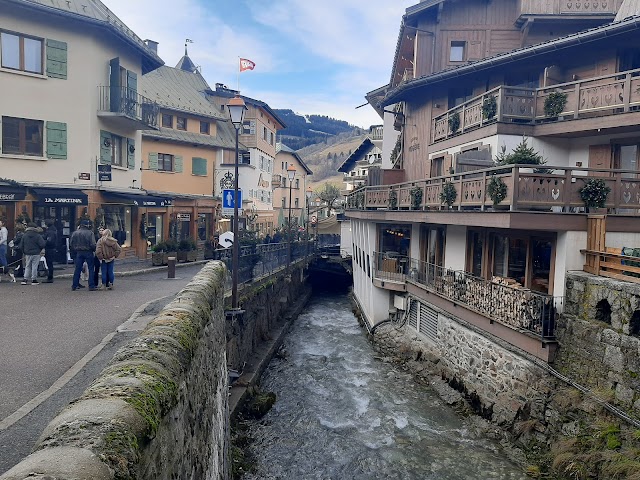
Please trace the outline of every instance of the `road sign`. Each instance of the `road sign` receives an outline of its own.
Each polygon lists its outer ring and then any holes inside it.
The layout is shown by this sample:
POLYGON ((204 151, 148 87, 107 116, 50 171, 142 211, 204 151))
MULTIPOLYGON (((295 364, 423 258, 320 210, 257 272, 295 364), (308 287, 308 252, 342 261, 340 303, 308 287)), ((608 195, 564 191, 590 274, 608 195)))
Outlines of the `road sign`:
POLYGON ((228 231, 220 235, 219 240, 219 245, 223 247, 224 248, 230 248, 233 244, 233 239, 234 237, 233 232, 228 231))
POLYGON ((317 218, 314 214, 312 217, 311 215, 311 223, 315 225, 317 222, 317 218))
MULTIPOLYGON (((234 189, 224 189, 223 192, 222 199, 223 215, 234 215, 234 189)), ((242 190, 238 190, 236 199, 239 213, 239 216, 242 209, 242 190)))

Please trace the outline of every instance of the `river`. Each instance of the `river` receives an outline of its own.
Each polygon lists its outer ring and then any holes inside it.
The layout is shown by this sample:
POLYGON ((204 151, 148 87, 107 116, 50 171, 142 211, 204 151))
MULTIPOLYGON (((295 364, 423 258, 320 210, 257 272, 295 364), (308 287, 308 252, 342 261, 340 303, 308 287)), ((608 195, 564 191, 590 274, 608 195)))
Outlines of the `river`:
POLYGON ((249 450, 256 465, 255 473, 244 475, 244 479, 315 479, 330 480, 415 479, 453 480, 526 479, 525 475, 502 455, 498 445, 490 440, 473 436, 463 420, 429 388, 413 382, 411 376, 378 359, 352 312, 347 295, 324 295, 315 297, 296 321, 284 344, 286 355, 272 360, 261 381, 261 390, 276 392, 277 400, 269 414, 249 426, 249 436, 254 438, 249 450))

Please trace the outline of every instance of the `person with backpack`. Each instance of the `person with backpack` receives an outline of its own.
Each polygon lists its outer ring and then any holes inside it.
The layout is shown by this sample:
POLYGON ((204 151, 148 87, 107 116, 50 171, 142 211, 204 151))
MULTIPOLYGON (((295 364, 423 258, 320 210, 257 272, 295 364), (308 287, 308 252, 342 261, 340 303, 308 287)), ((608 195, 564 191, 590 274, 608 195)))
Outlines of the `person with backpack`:
POLYGON ((38 285, 37 275, 38 265, 40 261, 41 254, 46 244, 45 240, 41 234, 42 230, 38 228, 34 222, 29 222, 27 227, 19 243, 18 248, 24 253, 25 259, 25 268, 24 277, 21 283, 23 285, 28 285, 30 279, 32 285, 38 285))
POLYGON ((97 241, 96 248, 96 257, 101 264, 102 274, 102 285, 108 290, 112 290, 115 277, 114 272, 114 268, 115 258, 117 258, 121 252, 121 248, 116 239, 112 237, 111 229, 103 229, 101 238, 97 241))
POLYGON ((47 229, 44 234, 45 242, 45 258, 48 270, 47 280, 43 283, 53 283, 53 273, 54 269, 53 264, 54 256, 56 252, 58 241, 58 232, 53 219, 47 219, 46 221, 47 229))

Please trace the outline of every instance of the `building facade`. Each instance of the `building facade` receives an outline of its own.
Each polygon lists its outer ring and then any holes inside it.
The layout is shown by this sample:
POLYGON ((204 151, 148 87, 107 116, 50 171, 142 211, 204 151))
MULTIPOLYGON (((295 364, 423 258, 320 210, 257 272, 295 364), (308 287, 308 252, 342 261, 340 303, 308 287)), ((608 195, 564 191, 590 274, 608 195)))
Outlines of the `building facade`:
POLYGON ((277 220, 277 227, 281 229, 285 228, 289 225, 293 228, 305 228, 308 221, 307 212, 312 206, 308 203, 312 199, 307 197, 307 192, 309 188, 309 177, 313 173, 297 153, 282 143, 278 143, 276 147, 276 155, 273 182, 274 215, 277 220), (289 180, 290 171, 294 172, 293 181, 289 180), (289 224, 289 218, 291 218, 291 223, 289 224))

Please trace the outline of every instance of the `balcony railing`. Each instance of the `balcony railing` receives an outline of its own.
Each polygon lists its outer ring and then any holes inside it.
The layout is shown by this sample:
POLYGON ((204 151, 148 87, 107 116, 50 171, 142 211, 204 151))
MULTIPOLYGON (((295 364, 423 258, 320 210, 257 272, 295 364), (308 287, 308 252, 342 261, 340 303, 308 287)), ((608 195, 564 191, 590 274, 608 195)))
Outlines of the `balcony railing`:
POLYGON ((623 72, 534 89, 533 88, 502 86, 493 89, 441 114, 433 119, 431 137, 433 143, 443 140, 490 123, 501 122, 512 122, 533 124, 554 121, 576 119, 597 116, 605 116, 628 112, 640 105, 640 68, 623 72), (567 96, 564 110, 556 117, 548 117, 544 111, 544 104, 547 97, 553 92, 562 92, 567 96), (482 107, 485 102, 495 102, 495 115, 489 117, 483 114, 482 107), (451 120, 454 116, 459 119, 459 126, 455 131, 451 128, 456 122, 451 120))
POLYGON ((546 295, 523 288, 509 286, 496 281, 491 281, 476 277, 466 272, 446 268, 408 257, 379 252, 374 252, 374 276, 382 280, 409 281, 425 287, 426 289, 479 314, 491 320, 516 330, 528 331, 547 339, 554 338, 556 309, 561 305, 562 298, 546 295))
POLYGON ((137 124, 141 128, 156 128, 158 125, 159 107, 157 103, 150 99, 138 94, 136 90, 125 87, 99 86, 99 114, 104 113, 110 116, 121 116, 137 124))
POLYGON ((457 196, 453 208, 459 210, 484 210, 488 209, 518 211, 540 210, 553 211, 559 213, 573 211, 584 206, 579 190, 595 174, 611 189, 605 205, 610 214, 640 215, 640 180, 636 171, 620 170, 544 166, 544 173, 537 172, 529 165, 509 165, 438 177, 412 182, 389 185, 364 187, 353 191, 347 197, 347 210, 389 210, 393 207, 391 200, 395 194, 395 209, 412 210, 440 210, 445 208, 441 201, 440 194, 446 182, 451 182, 456 190, 457 196), (507 187, 506 197, 497 205, 493 204, 487 193, 488 184, 494 177, 501 180, 507 187), (422 199, 414 204, 414 199, 420 197, 411 191, 422 191, 422 199))
POLYGON ((606 14, 615 16, 623 0, 595 1, 573 0, 549 0, 545 1, 535 0, 520 0, 520 15, 601 15, 606 14))

